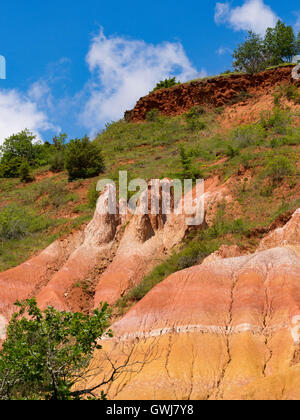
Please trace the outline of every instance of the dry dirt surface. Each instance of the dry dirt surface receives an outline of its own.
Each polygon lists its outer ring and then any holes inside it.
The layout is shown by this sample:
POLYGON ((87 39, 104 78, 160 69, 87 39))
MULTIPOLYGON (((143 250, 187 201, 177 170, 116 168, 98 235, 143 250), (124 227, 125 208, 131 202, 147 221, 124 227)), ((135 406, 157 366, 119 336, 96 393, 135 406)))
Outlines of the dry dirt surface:
MULTIPOLYGON (((93 363, 94 367, 105 366, 104 357, 116 363, 124 359, 126 351, 132 354, 131 363, 144 361, 139 369, 130 368, 108 389, 109 397, 115 399, 300 399, 300 251, 300 208, 283 229, 278 229, 263 240, 259 250, 255 254, 232 258, 219 258, 201 265, 176 273, 154 288, 119 321, 112 328, 115 333, 115 338, 104 342, 104 350, 96 353, 93 363), (149 355, 145 362, 144 354, 149 355)), ((96 383, 103 372, 89 384, 96 383)))

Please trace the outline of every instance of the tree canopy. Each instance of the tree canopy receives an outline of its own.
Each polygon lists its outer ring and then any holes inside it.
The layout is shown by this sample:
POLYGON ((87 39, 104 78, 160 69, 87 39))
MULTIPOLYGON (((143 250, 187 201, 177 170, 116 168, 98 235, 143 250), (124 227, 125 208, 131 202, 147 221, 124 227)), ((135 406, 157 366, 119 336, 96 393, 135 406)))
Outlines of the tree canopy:
POLYGON ((113 334, 108 330, 109 314, 107 303, 90 316, 79 313, 60 312, 51 307, 42 312, 38 307, 35 299, 31 299, 24 302, 17 302, 19 311, 15 313, 7 329, 7 337, 0 352, 0 400, 7 400, 37 399, 48 400, 60 400, 79 399, 90 394, 90 390, 79 388, 74 391, 74 386, 81 382, 83 376, 88 368, 94 350, 102 348, 98 341, 104 334, 109 337, 113 334))
POLYGON ((279 20, 274 28, 268 28, 264 37, 253 32, 249 31, 244 43, 238 45, 233 54, 233 67, 235 70, 245 72, 251 74, 264 70, 270 66, 274 66, 286 63, 291 63, 294 56, 300 53, 300 32, 296 38, 296 36, 292 27, 279 20))

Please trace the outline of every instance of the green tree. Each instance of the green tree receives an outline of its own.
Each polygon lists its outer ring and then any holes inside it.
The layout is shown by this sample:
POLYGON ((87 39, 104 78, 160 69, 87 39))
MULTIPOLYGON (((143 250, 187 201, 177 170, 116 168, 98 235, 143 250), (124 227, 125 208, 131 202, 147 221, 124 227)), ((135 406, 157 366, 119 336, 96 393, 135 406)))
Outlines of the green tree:
POLYGON ((30 166, 26 160, 24 160, 20 166, 19 171, 19 175, 21 179, 21 182, 26 183, 32 182, 35 179, 31 176, 30 171, 30 166))
POLYGON ((2 156, 6 158, 18 158, 25 159, 29 162, 32 162, 34 159, 34 150, 33 143, 36 138, 36 136, 32 134, 29 130, 26 129, 21 132, 13 135, 6 139, 0 149, 2 156))
POLYGON ((267 61, 263 37, 251 31, 249 31, 245 41, 243 44, 239 44, 237 48, 233 54, 233 68, 238 71, 247 72, 245 73, 253 74, 266 69, 267 61))
POLYGON ((87 136, 82 139, 75 139, 70 141, 66 149, 65 156, 65 166, 68 171, 70 181, 77 179, 82 179, 95 177, 104 171, 105 167, 101 149, 99 145, 95 142, 91 142, 87 136))
POLYGON ((53 139, 53 144, 56 149, 60 151, 64 149, 66 146, 66 144, 68 136, 66 133, 62 133, 58 136, 55 136, 53 139))
POLYGON ((0 352, 0 400, 24 399, 61 400, 79 399, 91 395, 103 385, 102 383, 92 389, 85 389, 79 386, 83 377, 89 370, 89 366, 94 350, 102 348, 97 341, 103 336, 112 337, 111 331, 107 331, 109 320, 109 313, 107 303, 100 309, 95 310, 92 316, 68 312, 59 312, 50 306, 44 311, 40 311, 34 298, 17 304, 19 310, 13 316, 7 330, 7 338, 0 352))
POLYGON ((176 80, 176 77, 174 77, 172 78, 166 79, 159 82, 153 90, 152 92, 162 89, 165 89, 173 87, 177 85, 181 84, 181 82, 176 80))
POLYGON ((297 41, 292 27, 285 24, 280 20, 279 20, 274 28, 268 28, 265 36, 264 43, 266 52, 270 65, 277 65, 282 63, 286 61, 291 63, 293 56, 297 54, 297 41))

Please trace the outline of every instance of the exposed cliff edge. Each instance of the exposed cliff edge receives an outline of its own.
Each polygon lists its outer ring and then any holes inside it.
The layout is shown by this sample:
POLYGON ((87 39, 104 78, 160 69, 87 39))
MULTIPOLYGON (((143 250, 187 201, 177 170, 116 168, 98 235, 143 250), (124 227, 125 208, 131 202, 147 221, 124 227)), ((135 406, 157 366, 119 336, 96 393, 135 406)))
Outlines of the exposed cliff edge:
POLYGON ((153 92, 139 100, 133 110, 125 112, 125 121, 137 122, 145 120, 147 113, 152 109, 158 109, 163 115, 170 116, 180 115, 186 112, 194 106, 205 106, 217 108, 225 105, 229 105, 236 101, 244 103, 251 94, 258 95, 263 92, 265 94, 272 93, 275 87, 283 83, 296 83, 292 78, 292 71, 293 65, 265 71, 254 75, 239 74, 228 76, 220 76, 182 84, 169 89, 164 89, 153 92))

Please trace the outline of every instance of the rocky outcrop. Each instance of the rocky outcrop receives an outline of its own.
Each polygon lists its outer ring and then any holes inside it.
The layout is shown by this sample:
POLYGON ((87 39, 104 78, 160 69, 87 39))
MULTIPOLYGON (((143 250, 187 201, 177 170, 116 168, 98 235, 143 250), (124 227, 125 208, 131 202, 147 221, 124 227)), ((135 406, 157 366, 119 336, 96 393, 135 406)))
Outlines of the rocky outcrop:
POLYGON ((239 75, 223 76, 196 81, 179 85, 169 89, 164 89, 153 92, 139 100, 134 109, 125 113, 125 120, 128 121, 136 122, 145 120, 147 113, 152 109, 157 109, 163 114, 167 116, 173 116, 182 114, 188 111, 194 106, 220 107, 224 105, 229 105, 235 102, 243 102, 252 94, 256 95, 260 92, 269 93, 273 92, 274 88, 282 83, 293 83, 292 73, 293 65, 285 67, 278 68, 253 75, 239 75))
MULTIPOLYGON (((89 312, 101 302, 107 301, 111 304, 124 295, 128 290, 137 285, 150 270, 169 255, 172 250, 181 243, 190 228, 186 223, 186 214, 174 214, 174 209, 167 215, 162 214, 161 200, 158 196, 159 209, 156 215, 148 214, 122 215, 117 207, 114 215, 110 213, 108 207, 114 192, 112 186, 108 186, 98 200, 97 206, 93 220, 88 224, 84 230, 74 233, 67 238, 57 241, 39 255, 18 267, 0 274, 0 327, 1 331, 14 311, 14 303, 18 300, 36 296, 39 306, 44 308, 50 305, 60 310, 67 310, 89 312)), ((208 181, 205 196, 206 206, 214 206, 221 200, 226 189, 217 186, 217 181, 208 181)), ((161 186, 169 184, 170 180, 157 181, 161 186)), ((150 195, 146 190, 145 195, 151 205, 150 195)), ((122 202, 123 210, 126 204, 122 202)), ((161 194, 160 187, 157 194, 161 194)), ((178 206, 183 203, 179 201, 178 206)))
MULTIPOLYGON (((176 273, 157 286, 141 301, 130 310, 127 315, 113 326, 116 338, 104 342, 104 351, 96 352, 94 366, 100 366, 103 362, 103 354, 108 354, 117 362, 123 355, 123 344, 134 348, 134 362, 142 361, 144 352, 154 355, 139 369, 131 374, 125 373, 108 389, 110 399, 234 399, 247 398, 268 399, 300 399, 300 238, 298 210, 283 230, 279 229, 263 240, 259 251, 255 254, 232 258, 219 259, 176 273), (266 249, 269 243, 272 249, 266 249)), ((99 377, 92 380, 95 384, 99 377)))

